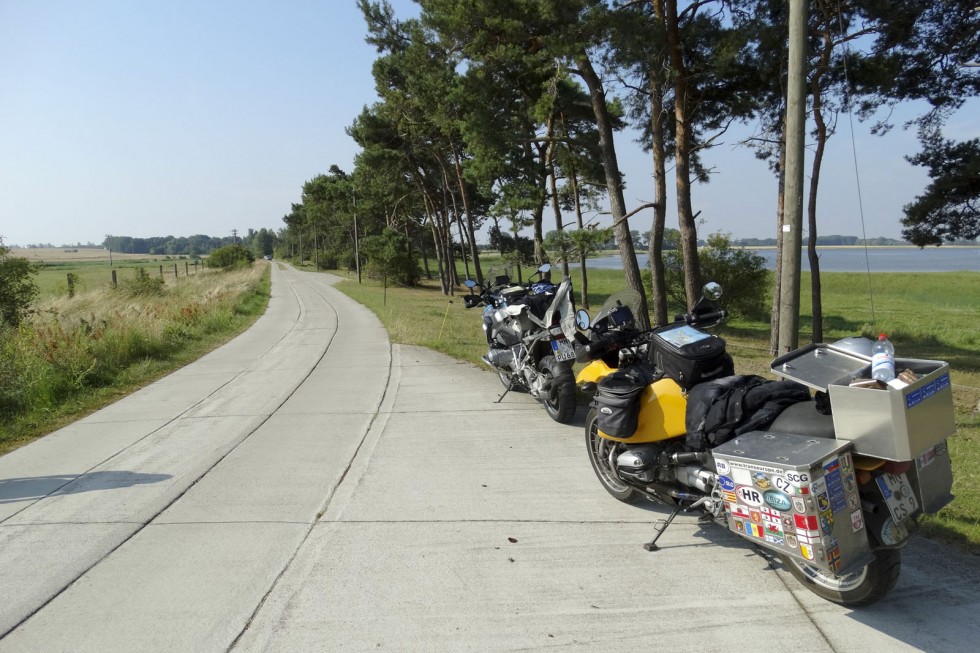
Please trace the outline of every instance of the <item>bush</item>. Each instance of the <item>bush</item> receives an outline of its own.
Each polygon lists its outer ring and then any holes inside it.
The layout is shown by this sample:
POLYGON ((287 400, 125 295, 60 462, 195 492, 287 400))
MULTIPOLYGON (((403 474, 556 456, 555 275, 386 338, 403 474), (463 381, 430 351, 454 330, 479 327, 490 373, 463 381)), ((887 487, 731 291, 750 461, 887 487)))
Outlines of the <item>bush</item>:
POLYGON ((165 291, 165 284, 163 278, 159 277, 151 277, 145 268, 137 267, 133 278, 122 280, 119 285, 119 289, 123 292, 131 296, 152 295, 162 295, 165 291))
MULTIPOLYGON (((705 282, 712 281, 718 282, 725 291, 720 305, 731 314, 748 318, 763 319, 769 314, 767 294, 771 286, 770 275, 765 266, 765 257, 749 250, 732 248, 730 234, 714 233, 707 237, 707 246, 698 250, 702 277, 705 282)), ((665 277, 668 299, 680 306, 685 305, 683 256, 680 250, 664 251, 665 277)))
POLYGON ((26 259, 9 255, 9 249, 0 242, 0 328, 4 325, 18 326, 29 310, 34 299, 38 293, 38 289, 33 279, 40 269, 41 264, 33 264, 26 259))
POLYGON ((208 260, 210 266, 224 269, 241 268, 250 266, 255 260, 254 255, 252 251, 240 245, 235 244, 222 247, 215 250, 210 253, 208 260))
POLYGON ((363 239, 360 246, 361 254, 367 258, 365 269, 369 276, 391 280, 406 286, 413 286, 417 284, 421 275, 417 261, 409 252, 407 238, 394 230, 386 228, 381 236, 374 236, 363 239))

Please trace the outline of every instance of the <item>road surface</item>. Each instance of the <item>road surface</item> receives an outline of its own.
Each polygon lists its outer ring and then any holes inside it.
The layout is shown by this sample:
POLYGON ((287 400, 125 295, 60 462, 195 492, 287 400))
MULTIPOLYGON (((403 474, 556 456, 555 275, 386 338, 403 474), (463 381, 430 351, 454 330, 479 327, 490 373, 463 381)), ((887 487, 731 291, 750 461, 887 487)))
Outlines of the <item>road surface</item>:
POLYGON ((903 552, 903 576, 885 602, 859 610, 844 609, 808 593, 784 570, 755 553, 751 545, 721 528, 681 515, 661 539, 658 553, 643 550, 663 510, 619 504, 601 489, 585 456, 581 409, 573 425, 556 424, 526 395, 511 393, 495 404, 501 388, 495 374, 420 348, 392 345, 377 318, 330 286, 337 278, 274 265, 271 306, 253 328, 211 354, 98 413, 0 458, 0 651, 144 651, 469 650, 708 651, 757 649, 791 651, 974 651, 980 638, 980 561, 918 538, 903 552))

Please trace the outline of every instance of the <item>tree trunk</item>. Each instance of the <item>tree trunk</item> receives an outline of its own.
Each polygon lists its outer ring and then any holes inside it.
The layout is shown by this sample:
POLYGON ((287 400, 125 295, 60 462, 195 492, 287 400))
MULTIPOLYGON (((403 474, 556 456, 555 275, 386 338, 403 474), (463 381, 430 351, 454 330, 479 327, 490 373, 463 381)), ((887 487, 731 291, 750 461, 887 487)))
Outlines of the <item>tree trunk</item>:
POLYGON ((688 103, 689 82, 680 47, 677 7, 677 0, 666 0, 666 13, 667 41, 674 78, 675 110, 675 168, 678 218, 685 272, 685 293, 688 309, 692 308, 701 296, 701 279, 697 240, 697 230, 691 202, 690 169, 691 145, 692 135, 689 128, 690 110, 688 103))
MULTIPOLYGON (((666 189, 666 162, 663 95, 662 76, 652 71, 660 69, 651 66, 650 93, 651 132, 653 163, 654 195, 654 214, 648 248, 648 263, 651 273, 652 285, 653 323, 659 325, 666 324, 668 320, 665 275, 663 256, 663 245, 666 217, 667 194, 666 189)), ((653 2, 658 20, 663 21, 663 1, 653 2)))
POLYGON ((477 249, 471 203, 464 179, 462 167, 459 155, 454 146, 453 152, 456 177, 464 210, 470 252, 470 256, 473 261, 476 281, 482 285, 483 279, 478 249, 477 249))
POLYGON ((812 329, 811 342, 823 342, 822 317, 821 284, 818 255, 816 249, 817 233, 817 198, 822 160, 829 135, 826 123, 822 111, 823 106, 820 82, 823 70, 827 69, 833 44, 829 34, 823 33, 822 38, 824 46, 822 51, 820 64, 814 72, 811 81, 811 91, 813 99, 813 113, 816 126, 816 148, 813 159, 808 196, 808 235, 807 250, 811 273, 811 301, 812 329))
MULTIPOLYGON (((580 245, 579 251, 580 273, 580 287, 581 307, 587 310, 590 308, 588 298, 588 278, 586 266, 586 258, 587 254, 584 245, 580 245)), ((577 225, 579 230, 584 229, 584 225, 579 194, 577 175, 573 168, 570 172, 569 180, 572 188, 574 210, 575 210, 577 225)))
POLYGON ((641 330, 649 329, 649 316, 645 290, 639 268, 627 220, 621 175, 616 154, 611 121, 609 115, 603 86, 587 55, 584 51, 578 58, 577 62, 580 74, 588 87, 599 134, 599 143, 609 196, 610 206, 614 223, 614 231, 621 257, 627 286, 638 293, 640 297, 640 314, 637 318, 638 325, 641 330))
POLYGON ((771 325, 769 351, 770 355, 776 355, 778 351, 778 341, 780 318, 780 307, 782 268, 782 252, 785 194, 786 122, 784 119, 780 136, 779 152, 778 177, 776 247, 774 290, 771 313, 771 325))
POLYGON ((548 120, 547 130, 548 144, 546 151, 546 166, 550 186, 549 191, 553 212, 555 217, 557 238, 559 244, 563 275, 568 278, 569 272, 568 254, 563 232, 562 218, 558 200, 558 194, 555 162, 555 143, 552 137, 554 132, 553 115, 548 120))

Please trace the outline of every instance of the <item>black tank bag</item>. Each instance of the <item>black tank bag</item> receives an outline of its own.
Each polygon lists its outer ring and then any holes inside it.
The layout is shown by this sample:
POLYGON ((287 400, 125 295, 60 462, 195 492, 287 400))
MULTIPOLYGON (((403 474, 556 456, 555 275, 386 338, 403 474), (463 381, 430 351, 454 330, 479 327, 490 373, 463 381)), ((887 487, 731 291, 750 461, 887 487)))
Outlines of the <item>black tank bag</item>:
POLYGON ((667 376, 675 381, 678 385, 687 390, 704 381, 720 378, 734 374, 734 366, 731 356, 727 353, 725 341, 720 337, 708 334, 687 325, 670 325, 656 331, 653 335, 649 352, 651 362, 667 376))

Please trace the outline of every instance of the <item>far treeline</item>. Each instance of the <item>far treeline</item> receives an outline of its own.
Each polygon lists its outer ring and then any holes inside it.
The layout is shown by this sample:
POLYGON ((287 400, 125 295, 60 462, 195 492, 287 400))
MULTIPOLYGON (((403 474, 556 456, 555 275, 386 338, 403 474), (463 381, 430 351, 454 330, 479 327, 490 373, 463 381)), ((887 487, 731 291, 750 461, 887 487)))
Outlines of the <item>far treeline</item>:
MULTIPOLYGON (((357 0, 367 25, 366 40, 378 50, 372 73, 379 100, 354 117, 347 131, 360 147, 351 172, 333 165, 303 184, 301 196, 283 218, 278 255, 314 261, 320 267, 354 267, 356 251, 368 272, 410 284, 420 276, 416 261, 436 269, 444 294, 454 292, 461 271, 481 281, 483 274, 476 234, 485 228, 501 253, 519 262, 526 257, 519 233, 531 228, 530 262, 576 262, 610 238, 589 219, 607 207, 628 285, 650 299, 650 314, 658 322, 666 321, 668 310, 664 246, 668 222, 677 228, 683 263, 683 296, 689 306, 699 297, 703 280, 698 244, 712 239, 699 231, 695 188, 719 171, 706 166, 702 153, 722 143, 727 127, 743 123, 754 136, 744 142, 745 156, 766 159, 774 171, 770 192, 782 207, 789 4, 783 0, 616 1, 586 0, 420 0, 417 18, 399 18, 386 0, 357 0), (639 147, 650 155, 650 179, 623 180, 613 134, 629 125, 641 133, 639 147), (651 232, 647 249, 651 266, 645 280, 638 266, 632 231, 651 232), (667 206, 667 187, 676 189, 676 205, 667 206)), ((922 150, 906 156, 910 164, 926 167, 932 181, 904 211, 902 237, 918 247, 980 237, 976 200, 980 194, 980 139, 957 143, 943 137, 943 125, 980 89, 980 17, 975 0, 881 2, 877 0, 812 0, 806 3, 808 32, 806 65, 808 181, 804 205, 818 338, 820 334, 820 275, 815 250, 820 235, 817 199, 823 156, 839 122, 853 116, 884 132, 897 104, 921 109, 921 114, 899 128, 916 129, 922 150)), ((773 234, 780 239, 784 227, 782 213, 773 216, 773 234)), ((584 264, 578 284, 588 284, 584 264)), ((736 217, 727 232, 740 232, 736 217)))
MULTIPOLYGON (((62 244, 61 248, 90 249, 98 248, 121 254, 145 254, 155 256, 178 256, 199 257, 206 256, 217 249, 233 245, 240 245, 253 252, 254 256, 261 257, 273 254, 277 241, 277 235, 274 230, 263 228, 257 231, 250 228, 244 236, 234 234, 223 237, 218 237, 199 234, 185 237, 176 237, 171 235, 141 238, 126 236, 108 236, 99 244, 91 243, 62 244)), ((25 248, 57 248, 51 243, 31 243, 25 248)))

